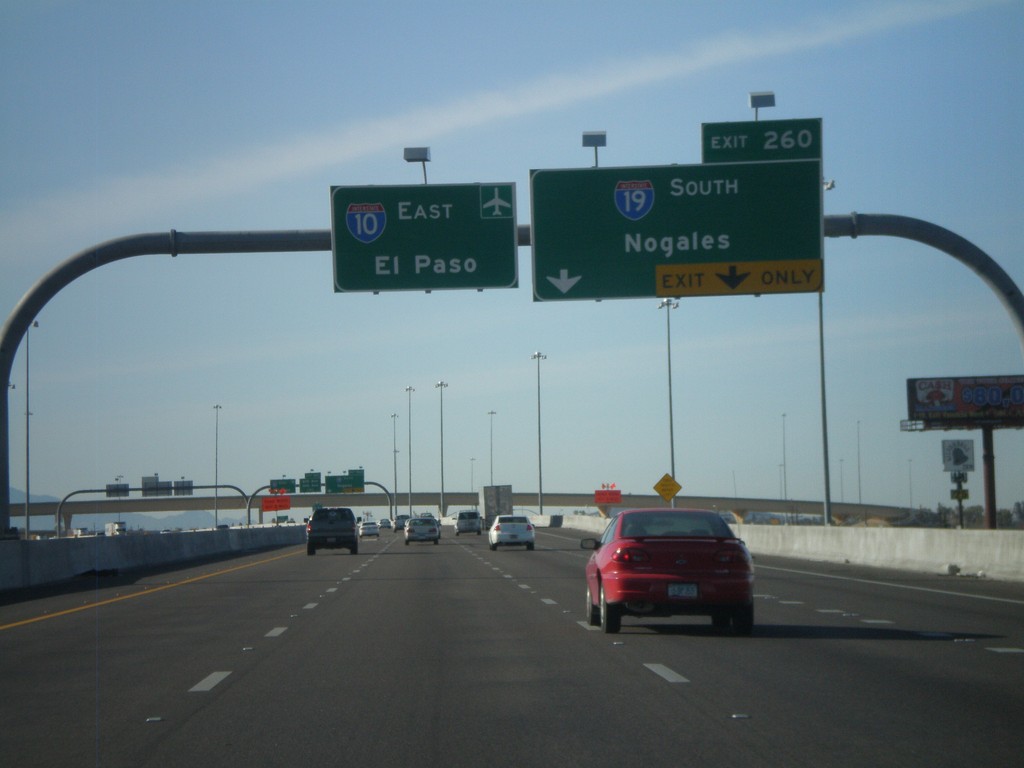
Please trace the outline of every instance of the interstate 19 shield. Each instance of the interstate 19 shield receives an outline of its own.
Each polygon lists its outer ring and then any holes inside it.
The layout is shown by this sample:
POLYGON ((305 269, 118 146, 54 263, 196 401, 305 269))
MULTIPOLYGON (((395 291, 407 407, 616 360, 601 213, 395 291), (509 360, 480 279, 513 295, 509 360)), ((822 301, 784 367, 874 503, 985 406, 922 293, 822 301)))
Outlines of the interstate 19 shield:
POLYGON ((642 181, 620 181, 616 184, 614 195, 616 209, 626 218, 633 221, 639 220, 648 214, 653 207, 654 201, 654 188, 652 182, 648 180, 642 181))

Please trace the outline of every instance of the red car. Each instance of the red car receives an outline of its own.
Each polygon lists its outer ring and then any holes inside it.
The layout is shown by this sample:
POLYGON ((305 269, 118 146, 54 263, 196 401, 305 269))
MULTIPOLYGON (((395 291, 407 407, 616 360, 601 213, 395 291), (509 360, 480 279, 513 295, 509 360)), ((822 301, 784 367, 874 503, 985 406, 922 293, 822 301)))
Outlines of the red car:
POLYGON ((641 616, 704 615, 711 617, 713 626, 720 629, 732 628, 734 634, 750 636, 754 627, 752 557, 742 541, 738 539, 718 513, 704 510, 654 508, 624 510, 611 521, 600 539, 589 538, 581 540, 581 548, 594 551, 586 566, 587 597, 586 612, 588 623, 610 634, 620 631, 622 615, 641 616))

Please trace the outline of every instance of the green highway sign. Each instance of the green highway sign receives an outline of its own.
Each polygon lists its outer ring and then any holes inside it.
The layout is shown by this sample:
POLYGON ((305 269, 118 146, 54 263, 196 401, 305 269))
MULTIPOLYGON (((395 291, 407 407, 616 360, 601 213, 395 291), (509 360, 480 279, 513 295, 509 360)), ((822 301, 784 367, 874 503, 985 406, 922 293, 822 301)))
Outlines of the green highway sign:
POLYGON ((701 295, 723 295, 821 291, 823 283, 821 265, 823 246, 822 188, 820 162, 806 160, 769 163, 750 163, 532 171, 531 177, 534 301, 701 295), (762 263, 766 269, 752 269, 762 263))
POLYGON ((307 472, 299 481, 299 489, 300 493, 320 493, 322 486, 321 473, 317 472, 307 472))
POLYGON ((448 185, 331 187, 332 245, 335 292, 507 288, 518 286, 515 183, 489 183, 448 185))
POLYGON ((363 493, 365 489, 365 471, 362 469, 351 469, 340 475, 327 475, 325 479, 325 490, 327 494, 336 493, 363 493))
POLYGON ((269 481, 270 491, 292 494, 296 493, 296 483, 295 479, 287 479, 283 478, 269 481))
POLYGON ((822 120, 818 118, 806 119, 719 123, 702 123, 702 163, 755 162, 790 160, 822 160, 822 120))

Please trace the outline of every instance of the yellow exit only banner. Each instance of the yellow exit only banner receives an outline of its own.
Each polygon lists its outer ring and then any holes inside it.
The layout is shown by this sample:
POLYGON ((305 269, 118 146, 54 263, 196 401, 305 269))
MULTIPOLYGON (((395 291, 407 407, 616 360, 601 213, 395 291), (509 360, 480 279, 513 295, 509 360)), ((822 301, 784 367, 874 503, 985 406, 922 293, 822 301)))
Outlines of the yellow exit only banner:
POLYGON ((818 292, 823 289, 823 261, 818 259, 721 263, 681 264, 656 265, 656 296, 661 297, 672 297, 778 293, 818 292))

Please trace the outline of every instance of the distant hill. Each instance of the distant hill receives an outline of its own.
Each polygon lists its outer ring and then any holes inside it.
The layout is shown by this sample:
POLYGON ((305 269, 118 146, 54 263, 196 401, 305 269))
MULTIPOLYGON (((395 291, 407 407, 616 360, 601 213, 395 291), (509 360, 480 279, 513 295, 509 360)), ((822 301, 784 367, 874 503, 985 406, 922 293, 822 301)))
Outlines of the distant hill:
MULTIPOLYGON (((25 494, 23 490, 12 487, 10 489, 10 503, 24 503, 25 499, 25 494)), ((36 494, 31 497, 31 502, 60 502, 59 498, 47 495, 36 494)))
MULTIPOLYGON (((119 516, 129 530, 147 530, 151 531, 168 530, 184 530, 212 528, 214 524, 214 515, 212 511, 200 511, 196 510, 178 513, 148 514, 126 512, 119 516)), ((106 522, 118 521, 118 515, 96 515, 76 514, 72 521, 72 528, 85 528, 91 530, 102 530, 106 522)), ((225 515, 222 511, 217 518, 218 524, 238 525, 243 519, 225 515)))
MULTIPOLYGON (((179 529, 184 530, 210 528, 214 526, 214 515, 213 511, 194 510, 177 513, 147 514, 130 512, 123 513, 119 518, 117 514, 75 514, 72 520, 72 527, 102 531, 106 522, 124 521, 129 529, 157 531, 166 529, 175 530, 179 529)), ((243 517, 233 517, 221 511, 217 517, 217 522, 221 524, 236 525, 243 522, 243 517)), ((25 500, 24 491, 11 486, 10 497, 12 505, 23 504, 25 500)), ((60 502, 59 498, 47 495, 32 494, 32 502, 60 502)), ((34 515, 32 528, 45 527, 34 515)), ((12 525, 23 525, 23 520, 12 520, 12 525)))

